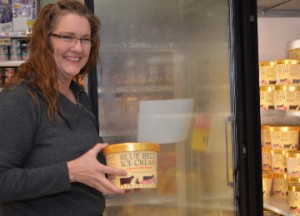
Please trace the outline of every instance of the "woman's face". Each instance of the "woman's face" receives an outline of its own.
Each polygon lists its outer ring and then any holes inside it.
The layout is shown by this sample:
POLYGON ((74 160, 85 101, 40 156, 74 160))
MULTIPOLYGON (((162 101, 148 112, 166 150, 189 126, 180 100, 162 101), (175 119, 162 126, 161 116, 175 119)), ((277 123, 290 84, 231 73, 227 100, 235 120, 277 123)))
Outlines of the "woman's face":
POLYGON ((84 66, 88 60, 91 48, 91 44, 89 42, 91 35, 91 31, 90 26, 88 21, 85 17, 74 14, 67 14, 62 16, 57 17, 56 23, 54 28, 50 35, 50 40, 54 51, 53 55, 55 62, 57 66, 58 79, 63 82, 65 81, 69 81, 75 77, 80 71, 84 66))

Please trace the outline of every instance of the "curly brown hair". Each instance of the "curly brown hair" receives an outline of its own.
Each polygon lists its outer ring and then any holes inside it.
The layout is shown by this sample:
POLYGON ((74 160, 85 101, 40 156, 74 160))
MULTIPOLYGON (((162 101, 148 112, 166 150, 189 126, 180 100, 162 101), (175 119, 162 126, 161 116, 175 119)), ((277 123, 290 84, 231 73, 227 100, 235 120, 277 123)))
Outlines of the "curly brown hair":
POLYGON ((40 91, 44 97, 48 107, 47 111, 50 119, 54 118, 58 119, 58 97, 59 95, 57 77, 57 67, 53 57, 53 49, 49 39, 49 35, 52 31, 55 25, 57 17, 71 13, 86 17, 90 25, 91 31, 91 37, 93 41, 93 45, 90 52, 89 58, 86 64, 80 71, 77 78, 83 77, 90 72, 96 67, 99 58, 100 38, 100 21, 85 5, 75 0, 60 0, 55 3, 48 4, 42 8, 32 28, 32 35, 29 41, 28 48, 30 55, 29 59, 18 68, 16 76, 11 81, 8 85, 19 84, 25 81, 28 87, 27 90, 35 102, 37 102, 37 92, 40 91))

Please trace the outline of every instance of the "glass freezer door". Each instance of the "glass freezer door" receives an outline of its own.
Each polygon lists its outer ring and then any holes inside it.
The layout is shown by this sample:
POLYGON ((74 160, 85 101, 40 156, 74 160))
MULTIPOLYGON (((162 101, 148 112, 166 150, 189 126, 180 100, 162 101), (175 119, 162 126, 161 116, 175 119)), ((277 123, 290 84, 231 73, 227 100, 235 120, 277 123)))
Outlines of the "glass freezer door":
MULTIPOLYGON (((157 216, 236 215, 233 181, 233 128, 231 106, 232 97, 230 84, 229 29, 228 0, 96 0, 94 4, 94 11, 101 21, 101 63, 98 68, 98 92, 100 135, 111 144, 123 142, 154 142, 160 144, 158 166, 157 189, 144 189, 139 192, 131 192, 121 196, 106 196, 107 204, 105 215, 110 216, 126 215, 143 216, 148 214, 157 216)), ((126 189, 131 189, 132 185, 126 185, 126 189)))

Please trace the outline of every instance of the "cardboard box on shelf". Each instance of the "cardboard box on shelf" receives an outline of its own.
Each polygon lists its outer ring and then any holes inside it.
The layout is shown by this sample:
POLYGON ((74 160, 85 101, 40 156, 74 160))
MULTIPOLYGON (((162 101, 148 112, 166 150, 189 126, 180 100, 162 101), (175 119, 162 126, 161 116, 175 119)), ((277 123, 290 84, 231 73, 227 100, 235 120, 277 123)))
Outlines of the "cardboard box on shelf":
POLYGON ((11 1, 12 0, 0 0, 0 32, 7 32, 12 31, 12 12, 11 5, 12 7, 11 1))
POLYGON ((12 0, 12 15, 13 31, 26 31, 28 30, 27 21, 36 18, 34 17, 35 11, 34 13, 35 7, 34 0, 30 0, 25 3, 21 0, 12 0))

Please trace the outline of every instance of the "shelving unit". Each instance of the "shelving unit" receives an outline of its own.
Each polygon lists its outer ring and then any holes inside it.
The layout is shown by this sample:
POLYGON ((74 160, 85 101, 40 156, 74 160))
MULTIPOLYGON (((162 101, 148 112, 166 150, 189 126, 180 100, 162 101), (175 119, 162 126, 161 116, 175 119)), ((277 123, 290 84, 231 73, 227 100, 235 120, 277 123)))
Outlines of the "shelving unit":
POLYGON ((287 211, 289 211, 289 207, 286 198, 281 198, 272 197, 264 199, 264 208, 268 209, 284 216, 293 216, 293 214, 291 214, 287 211))
POLYGON ((0 67, 17 67, 21 65, 21 64, 25 62, 26 61, 3 61, 1 62, 0 60, 0 67))
MULTIPOLYGON (((294 111, 272 110, 264 110, 260 112, 261 116, 261 124, 264 125, 277 125, 292 126, 296 126, 300 125, 300 111, 294 111)), ((288 199, 286 197, 280 198, 270 196, 272 197, 266 198, 264 200, 264 208, 268 209, 277 213, 284 216, 292 216, 294 215, 289 213, 289 206, 287 202, 288 199)))
POLYGON ((261 111, 261 124, 276 125, 297 126, 300 125, 300 111, 290 111, 272 110, 263 110, 265 111, 261 111))

